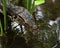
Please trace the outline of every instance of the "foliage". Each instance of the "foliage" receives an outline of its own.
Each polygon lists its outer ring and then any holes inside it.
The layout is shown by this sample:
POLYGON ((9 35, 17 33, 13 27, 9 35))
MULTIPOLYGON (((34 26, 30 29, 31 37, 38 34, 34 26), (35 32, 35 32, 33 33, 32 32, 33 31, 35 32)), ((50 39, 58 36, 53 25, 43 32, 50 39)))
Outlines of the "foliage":
POLYGON ((3 34, 3 31, 1 21, 0 19, 0 36, 4 35, 3 34))
MULTIPOLYGON (((14 27, 11 31, 11 21, 10 23, 9 18, 7 22, 7 18, 6 9, 7 11, 6 6, 6 0, 3 0, 3 4, 4 18, 4 24, 5 32, 3 33, 3 31, 1 21, 0 22, 0 28, 2 36, 3 36, 3 35, 4 33, 4 37, 3 39, 5 40, 3 40, 5 44, 4 43, 4 48, 21 48, 19 47, 24 48, 24 47, 29 48, 52 48, 56 43, 57 45, 58 37, 58 33, 56 32, 59 32, 55 30, 57 30, 57 24, 50 25, 48 22, 51 20, 56 20, 56 18, 60 16, 58 16, 59 14, 59 4, 60 2, 57 4, 58 1, 57 0, 54 4, 51 0, 50 1, 46 0, 46 2, 43 0, 35 0, 35 5, 33 1, 33 5, 32 2, 31 4, 32 0, 16 0, 18 2, 15 2, 15 0, 11 0, 13 1, 11 2, 15 5, 22 6, 28 10, 32 15, 33 13, 34 11, 34 15, 32 16, 36 17, 34 19, 36 20, 35 24, 36 23, 37 28, 36 32, 37 30, 36 34, 34 31, 33 33, 27 30, 22 31, 27 33, 23 34, 25 33, 20 33, 22 32, 17 29, 16 28, 16 31, 14 27), (37 20, 36 16, 38 16, 35 14, 39 11, 43 12, 43 15, 44 17, 37 20), (38 5, 42 8, 40 9, 42 10, 37 10, 35 13, 34 10, 36 5, 38 5), (9 28, 7 28, 8 25, 9 28), (34 32, 35 34, 36 35, 33 34, 34 32), (45 3, 43 4, 41 3, 45 3), (38 4, 40 4, 42 5, 40 5, 38 4), (7 27, 6 25, 7 23, 7 27), (19 45, 20 43, 20 47, 19 45)), ((23 29, 22 27, 21 29, 23 29)), ((59 26, 60 28, 60 25, 59 26)))
POLYGON ((3 0, 3 5, 4 17, 4 30, 6 30, 6 0, 3 0))
POLYGON ((45 3, 45 0, 35 0, 35 6, 38 5, 45 3))

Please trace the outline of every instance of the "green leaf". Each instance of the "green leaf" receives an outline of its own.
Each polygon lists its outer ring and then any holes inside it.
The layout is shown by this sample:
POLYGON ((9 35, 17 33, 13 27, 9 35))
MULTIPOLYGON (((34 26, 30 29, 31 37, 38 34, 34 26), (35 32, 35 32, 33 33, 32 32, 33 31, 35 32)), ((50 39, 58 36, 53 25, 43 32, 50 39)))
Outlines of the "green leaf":
POLYGON ((3 5, 4 17, 4 30, 6 30, 6 0, 3 0, 3 5))
POLYGON ((33 13, 34 9, 34 1, 32 4, 32 0, 24 0, 25 4, 24 4, 26 9, 31 13, 33 13))
POLYGON ((3 31, 1 21, 0 19, 0 36, 4 35, 3 34, 3 31))
POLYGON ((45 3, 45 0, 36 0, 35 2, 35 6, 38 5, 45 3))

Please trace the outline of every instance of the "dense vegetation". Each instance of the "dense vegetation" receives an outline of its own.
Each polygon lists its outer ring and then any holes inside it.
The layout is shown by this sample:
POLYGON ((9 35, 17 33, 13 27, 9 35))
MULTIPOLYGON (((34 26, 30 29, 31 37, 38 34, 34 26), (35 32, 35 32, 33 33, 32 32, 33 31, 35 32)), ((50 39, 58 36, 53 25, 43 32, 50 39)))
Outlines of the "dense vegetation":
MULTIPOLYGON (((38 5, 36 2, 38 1, 39 2, 39 0, 34 0, 35 1, 32 0, 2 0, 4 1, 0 0, 0 48, 51 48, 57 46, 55 47, 60 48, 59 45, 60 47, 59 39, 60 41, 60 34, 59 36, 60 32, 60 1, 58 0, 43 0, 43 4, 41 1, 40 5, 38 2, 38 5), (22 18, 18 21, 18 23, 17 22, 17 19, 13 20, 11 20, 10 16, 14 17, 15 18, 16 18, 16 14, 15 13, 15 17, 12 11, 14 11, 15 10, 14 8, 11 12, 10 9, 9 11, 6 4, 12 4, 18 6, 20 6, 21 8, 21 6, 28 10, 31 15, 32 15, 31 18, 33 18, 34 21, 33 21, 35 24, 33 26, 35 25, 36 27, 34 31, 31 27, 30 29, 30 24, 29 23, 31 22, 28 22, 25 24, 21 23, 24 22, 24 20, 20 20, 22 19, 29 20, 30 21, 30 17, 27 18, 29 19, 22 18), (1 2, 3 5, 4 6, 1 6, 1 2), (16 26, 13 25, 15 25, 16 23, 16 26), (33 3, 31 2, 33 1, 33 3), (20 22, 20 24, 18 24, 19 23, 20 22), (18 27, 19 25, 19 29, 18 27)), ((27 17, 27 14, 26 15, 27 17)))

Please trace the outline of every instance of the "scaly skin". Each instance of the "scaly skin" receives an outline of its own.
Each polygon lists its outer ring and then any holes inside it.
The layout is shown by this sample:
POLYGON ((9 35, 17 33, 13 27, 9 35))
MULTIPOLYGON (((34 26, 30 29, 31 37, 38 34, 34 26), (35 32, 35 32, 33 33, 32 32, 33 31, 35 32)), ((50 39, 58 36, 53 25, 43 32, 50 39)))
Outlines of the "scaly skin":
POLYGON ((25 26, 25 28, 31 32, 35 32, 36 27, 35 22, 32 16, 28 11, 28 10, 23 7, 19 6, 15 6, 12 4, 7 4, 6 6, 8 15, 7 16, 13 21, 15 21, 20 24, 25 26))

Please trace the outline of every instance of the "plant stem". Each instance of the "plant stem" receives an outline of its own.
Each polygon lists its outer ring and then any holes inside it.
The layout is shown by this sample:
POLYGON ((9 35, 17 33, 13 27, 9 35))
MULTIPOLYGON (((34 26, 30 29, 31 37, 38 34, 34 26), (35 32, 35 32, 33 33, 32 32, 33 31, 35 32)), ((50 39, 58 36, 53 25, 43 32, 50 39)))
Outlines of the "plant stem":
POLYGON ((4 17, 4 29, 6 32, 6 0, 3 0, 3 5, 4 17))

